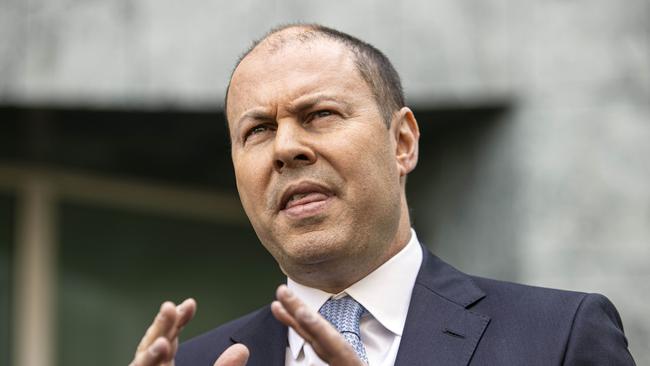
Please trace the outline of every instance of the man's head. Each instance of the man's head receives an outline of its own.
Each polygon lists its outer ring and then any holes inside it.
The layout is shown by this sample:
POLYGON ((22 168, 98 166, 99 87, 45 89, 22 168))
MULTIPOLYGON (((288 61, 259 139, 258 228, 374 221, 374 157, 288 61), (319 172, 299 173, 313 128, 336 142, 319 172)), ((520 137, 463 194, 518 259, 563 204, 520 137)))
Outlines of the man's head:
MULTIPOLYGON (((233 72, 227 98, 227 113, 232 144, 232 157, 240 196, 245 210, 260 240, 292 279, 307 285, 333 291, 342 289, 366 275, 397 252, 408 241, 410 225, 404 190, 405 177, 417 163, 417 124, 410 110, 398 103, 388 106, 380 100, 394 91, 389 87, 379 93, 359 69, 359 57, 349 43, 331 35, 338 33, 315 31, 313 26, 292 26, 272 33, 250 50, 233 72)), ((400 97, 399 79, 395 77, 400 97)))

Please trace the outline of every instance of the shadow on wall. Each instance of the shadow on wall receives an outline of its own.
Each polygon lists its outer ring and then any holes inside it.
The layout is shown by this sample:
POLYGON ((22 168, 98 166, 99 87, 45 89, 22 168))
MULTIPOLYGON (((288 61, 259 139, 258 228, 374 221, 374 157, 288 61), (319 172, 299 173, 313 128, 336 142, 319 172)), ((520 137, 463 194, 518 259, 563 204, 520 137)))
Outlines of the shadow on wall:
POLYGON ((427 244, 434 253, 461 269, 480 275, 515 281, 518 275, 516 245, 517 232, 512 224, 516 218, 516 193, 518 189, 516 169, 509 145, 501 143, 502 135, 508 133, 510 108, 506 103, 497 105, 478 106, 460 110, 439 110, 419 111, 416 116, 421 129, 420 156, 418 166, 409 177, 407 191, 413 224, 422 242, 427 244))

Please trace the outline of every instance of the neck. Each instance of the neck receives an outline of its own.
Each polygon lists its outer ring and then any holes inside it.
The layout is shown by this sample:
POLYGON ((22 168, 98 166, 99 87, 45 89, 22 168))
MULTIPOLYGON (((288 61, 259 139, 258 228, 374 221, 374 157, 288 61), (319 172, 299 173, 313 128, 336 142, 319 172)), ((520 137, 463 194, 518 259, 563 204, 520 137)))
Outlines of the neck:
POLYGON ((330 261, 311 265, 307 268, 303 268, 294 275, 290 275, 283 269, 284 272, 296 282, 309 287, 316 288, 329 293, 336 294, 341 292, 348 288, 374 271, 402 250, 409 242, 411 235, 411 225, 407 207, 404 197, 403 199, 399 222, 394 236, 392 240, 384 246, 384 250, 380 253, 372 258, 365 257, 358 260, 350 260, 350 258, 343 258, 335 263, 330 261))

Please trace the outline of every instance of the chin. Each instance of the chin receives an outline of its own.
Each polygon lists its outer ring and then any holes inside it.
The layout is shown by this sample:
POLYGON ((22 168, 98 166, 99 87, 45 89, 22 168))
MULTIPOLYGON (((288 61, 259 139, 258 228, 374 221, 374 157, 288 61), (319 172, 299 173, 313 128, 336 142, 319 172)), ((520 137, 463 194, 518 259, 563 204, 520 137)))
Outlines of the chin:
POLYGON ((350 245, 355 240, 345 240, 339 235, 321 230, 307 232, 293 236, 282 241, 282 246, 281 250, 287 260, 298 265, 310 265, 317 264, 333 260, 350 254, 353 250, 350 245))

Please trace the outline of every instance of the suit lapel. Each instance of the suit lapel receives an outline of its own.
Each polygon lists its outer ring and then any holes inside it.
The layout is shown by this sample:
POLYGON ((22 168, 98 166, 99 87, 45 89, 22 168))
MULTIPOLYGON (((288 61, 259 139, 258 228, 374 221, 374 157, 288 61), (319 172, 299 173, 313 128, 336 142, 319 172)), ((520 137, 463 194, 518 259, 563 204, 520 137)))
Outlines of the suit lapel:
POLYGON ((458 271, 431 254, 423 247, 424 252, 422 266, 415 283, 403 334, 395 365, 405 366, 422 365, 446 365, 463 366, 468 364, 490 320, 487 316, 470 311, 468 307, 482 299, 485 295, 471 280, 468 276, 458 271))
MULTIPOLYGON (((471 280, 468 276, 458 271, 431 254, 427 249, 423 247, 423 261, 415 283, 403 334, 395 364, 399 366, 435 365, 446 366, 464 366, 468 364, 490 320, 487 316, 468 310, 470 306, 481 300, 486 295, 471 280)), ((235 343, 241 343, 249 347, 251 353, 248 366, 282 366, 285 362, 287 342, 287 328, 275 320, 268 306, 256 314, 248 323, 233 333, 231 340, 235 343)))
POLYGON ((285 363, 285 356, 287 344, 287 328, 274 318, 270 310, 270 305, 264 308, 245 325, 237 330, 230 338, 235 343, 241 343, 247 346, 250 351, 250 357, 247 366, 283 366, 285 363))

